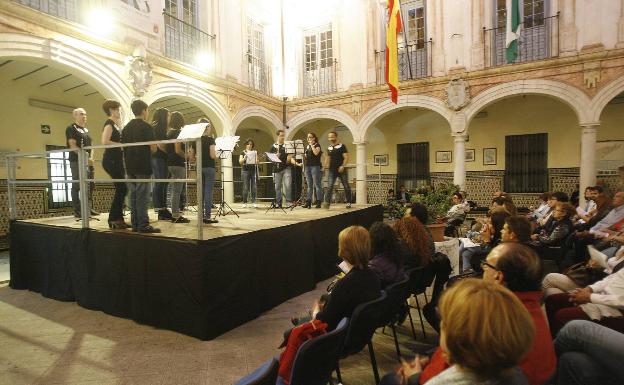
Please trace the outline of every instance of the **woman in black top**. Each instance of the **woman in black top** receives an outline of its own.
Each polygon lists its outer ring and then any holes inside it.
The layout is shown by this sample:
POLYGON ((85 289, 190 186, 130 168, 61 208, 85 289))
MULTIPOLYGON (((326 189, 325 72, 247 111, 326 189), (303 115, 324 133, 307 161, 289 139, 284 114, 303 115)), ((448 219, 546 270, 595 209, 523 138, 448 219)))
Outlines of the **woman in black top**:
POLYGON ((249 193, 251 193, 251 202, 254 208, 256 207, 257 183, 258 152, 255 149, 255 142, 251 139, 247 139, 244 144, 246 149, 239 155, 239 163, 241 166, 241 176, 243 183, 243 200, 244 207, 247 207, 247 201, 249 193))
MULTIPOLYGON (((153 206, 158 215, 158 220, 172 220, 172 213, 167 209, 167 182, 156 182, 153 188, 153 206)), ((151 155, 151 160, 153 175, 155 179, 168 179, 167 156, 166 144, 158 144, 156 152, 151 155)), ((167 131, 170 125, 171 116, 168 109, 164 108, 159 108, 154 113, 152 125, 154 132, 154 140, 163 140, 167 139, 167 131)))
POLYGON ((206 224, 218 223, 218 219, 211 219, 211 213, 213 198, 213 186, 214 186, 216 170, 215 171, 216 147, 215 141, 211 134, 211 125, 207 118, 201 118, 197 123, 207 123, 202 137, 201 138, 202 161, 203 203, 203 223, 206 224))
POLYGON ((323 198, 321 182, 322 182, 321 165, 321 161, 322 151, 316 134, 311 132, 307 136, 308 145, 305 152, 305 174, 307 186, 307 199, 305 207, 311 209, 313 191, 315 194, 316 208, 320 208, 323 198))
MULTIPOLYGON (((186 179, 186 149, 184 143, 169 143, 166 145, 167 153, 167 166, 172 179, 186 179)), ((180 203, 184 182, 173 182, 171 192, 171 205, 172 217, 171 221, 174 223, 188 223, 191 221, 181 215, 180 203)), ((181 129, 185 124, 183 115, 176 111, 171 114, 171 128, 167 133, 167 139, 177 139, 180 133, 181 129)))
MULTIPOLYGON (((106 100, 102 107, 108 118, 104 124, 101 140, 103 145, 116 144, 120 142, 120 132, 118 127, 121 123, 120 106, 119 102, 112 100, 106 100)), ((115 192, 110 208, 108 220, 109 228, 114 229, 123 229, 131 227, 123 220, 123 207, 127 190, 126 182, 114 182, 115 192)), ((103 167, 112 179, 125 179, 125 174, 122 149, 118 148, 109 148, 105 150, 102 163, 103 167)))

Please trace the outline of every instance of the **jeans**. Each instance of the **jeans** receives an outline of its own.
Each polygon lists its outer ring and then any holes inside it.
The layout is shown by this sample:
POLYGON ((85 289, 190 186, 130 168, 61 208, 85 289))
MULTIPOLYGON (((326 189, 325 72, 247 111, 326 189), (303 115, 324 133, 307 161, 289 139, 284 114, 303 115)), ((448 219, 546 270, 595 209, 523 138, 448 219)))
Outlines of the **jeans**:
POLYGON ((620 379, 624 378, 624 366, 622 366, 622 357, 624 357, 624 334, 612 330, 589 321, 571 321, 561 330, 554 341, 555 349, 559 358, 557 378, 557 384, 563 384, 586 385, 615 383, 620 379))
MULTIPOLYGON (((74 214, 78 215, 81 213, 80 192, 80 183, 72 183, 71 192, 72 202, 74 214)), ((70 162, 70 168, 72 176, 72 180, 73 179, 78 181, 79 175, 78 161, 74 162, 70 162)), ((90 182, 89 185, 88 199, 89 201, 89 207, 91 207, 92 199, 92 194, 94 186, 94 183, 90 182)), ((86 167, 87 174, 86 178, 92 179, 94 176, 94 172, 92 167, 86 167)))
MULTIPOLYGON (((111 205, 108 220, 110 222, 123 220, 123 207, 127 190, 127 186, 125 182, 114 182, 115 192, 111 205)), ((105 154, 102 164, 105 171, 110 175, 112 179, 124 179, 125 175, 123 163, 123 159, 109 159, 105 154)))
POLYGON ((204 219, 210 219, 211 215, 211 211, 213 199, 213 188, 215 180, 215 167, 202 167, 203 197, 203 203, 204 219))
POLYGON ((285 195, 287 203, 292 201, 291 195, 292 191, 292 171, 291 167, 287 167, 287 168, 281 171, 273 173, 274 183, 275 188, 276 196, 275 200, 278 205, 282 205, 282 182, 285 187, 285 195))
POLYGON ((307 201, 310 202, 312 201, 313 192, 315 192, 315 198, 316 202, 320 202, 323 200, 322 187, 321 183, 322 181, 322 177, 321 170, 320 166, 306 166, 305 173, 306 180, 307 186, 307 201))
POLYGON ((243 168, 241 173, 243 182, 243 191, 242 202, 247 204, 247 199, 250 192, 251 194, 251 202, 254 203, 256 202, 257 189, 256 172, 255 166, 248 169, 243 168))
MULTIPOLYGON (((167 182, 155 182, 153 188, 153 205, 155 211, 164 210, 167 208, 167 182)), ((164 179, 168 178, 168 170, 166 162, 166 159, 154 157, 152 157, 151 160, 153 174, 154 178, 159 179, 164 179)))
POLYGON ((128 174, 128 185, 130 192, 131 219, 132 229, 136 230, 147 227, 149 224, 148 209, 148 203, 150 199, 150 183, 146 182, 132 182, 132 179, 149 179, 151 175, 132 174, 128 174))
POLYGON ((333 193, 333 187, 336 179, 340 178, 343 187, 345 192, 347 203, 351 203, 351 190, 348 183, 348 171, 345 169, 341 174, 337 171, 331 170, 328 171, 328 189, 325 196, 325 202, 329 204, 331 201, 333 193))
MULTIPOLYGON (((184 182, 172 182, 171 195, 171 209, 173 217, 176 218, 180 216, 180 200, 184 185, 184 182)), ((186 178, 186 172, 185 167, 179 166, 169 166, 168 168, 172 179, 182 179, 186 178)))

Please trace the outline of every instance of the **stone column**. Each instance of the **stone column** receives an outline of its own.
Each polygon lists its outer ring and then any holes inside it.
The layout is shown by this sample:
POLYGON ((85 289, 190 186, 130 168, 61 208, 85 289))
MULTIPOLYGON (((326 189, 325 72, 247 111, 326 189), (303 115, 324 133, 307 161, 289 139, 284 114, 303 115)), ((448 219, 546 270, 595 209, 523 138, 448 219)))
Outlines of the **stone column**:
POLYGON ((584 196, 583 192, 586 187, 595 185, 596 179, 596 160, 595 162, 596 135, 600 122, 589 123, 581 124, 581 131, 582 129, 581 140, 580 169, 579 184, 580 199, 579 204, 584 206, 584 196))
POLYGON ((577 51, 577 45, 578 29, 576 25, 576 0, 559 0, 560 22, 560 29, 559 33, 561 36, 560 40, 561 44, 560 50, 561 52, 561 56, 567 56, 576 55, 577 51))
POLYGON ((356 146, 356 204, 367 204, 367 180, 366 147, 367 142, 364 141, 360 142, 353 142, 356 146))
POLYGON ((453 184, 458 185, 461 189, 465 189, 466 172, 465 151, 465 143, 468 135, 462 134, 453 134, 454 142, 454 165, 453 184))
POLYGON ((226 159, 221 159, 221 164, 223 179, 222 183, 223 183, 225 202, 230 203, 234 203, 234 193, 233 170, 233 163, 232 159, 233 155, 232 154, 226 159))
POLYGON ((620 16, 618 24, 618 37, 617 41, 616 48, 624 48, 624 0, 621 0, 620 11, 620 16))
POLYGON ((483 38, 484 16, 484 1, 473 1, 471 4, 472 17, 471 30, 472 39, 471 52, 471 63, 470 68, 473 70, 479 70, 484 68, 484 51, 485 47, 483 38))

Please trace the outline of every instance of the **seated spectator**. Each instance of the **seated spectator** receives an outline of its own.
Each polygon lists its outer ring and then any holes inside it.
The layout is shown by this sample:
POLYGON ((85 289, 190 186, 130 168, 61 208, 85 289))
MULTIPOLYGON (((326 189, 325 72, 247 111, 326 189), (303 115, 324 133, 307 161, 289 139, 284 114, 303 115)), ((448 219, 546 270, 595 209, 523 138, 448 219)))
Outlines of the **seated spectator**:
MULTIPOLYGON (((445 356, 451 366, 427 381, 427 385, 456 384, 497 385, 518 385, 527 383, 525 375, 516 367, 533 345, 535 334, 535 327, 531 316, 517 296, 501 285, 483 280, 467 279, 461 281, 445 292, 441 299, 439 308, 441 319, 441 355, 445 356)), ((399 384, 418 384, 422 371, 421 360, 417 357, 413 362, 404 362, 398 372, 387 375, 381 381, 380 385, 399 384)))
POLYGON ((369 232, 361 226, 350 226, 340 232, 338 238, 338 256, 346 262, 350 269, 346 275, 336 283, 324 306, 317 302, 313 311, 315 318, 328 324, 328 330, 333 330, 343 317, 351 317, 353 311, 359 304, 370 301, 379 297, 381 292, 380 284, 376 274, 368 267, 368 260, 371 253, 369 232))
POLYGON ((525 244, 529 243, 531 234, 530 224, 527 218, 520 216, 509 216, 505 219, 505 223, 501 231, 501 242, 517 242, 525 244))
MULTIPOLYGON (((608 196, 603 194, 599 194, 594 198, 595 206, 593 210, 593 214, 585 220, 580 220, 575 226, 575 231, 586 231, 590 229, 603 219, 613 208, 611 200, 608 196)), ((577 211, 578 214, 578 208, 577 211)))
POLYGON ((538 227, 533 232, 538 233, 542 230, 544 226, 548 225, 551 220, 552 214, 557 203, 567 203, 569 199, 567 194, 562 192, 555 192, 550 195, 548 202, 550 209, 547 214, 542 217, 542 219, 537 221, 538 227))
POLYGON ((466 216, 465 205, 461 202, 463 202, 463 196, 459 193, 455 193, 451 198, 453 205, 447 212, 444 218, 446 222, 445 236, 453 237, 454 233, 456 227, 462 224, 466 216))
POLYGON ((406 189, 404 185, 401 185, 399 190, 396 195, 396 201, 397 201, 404 204, 410 202, 411 196, 409 192, 406 189))
POLYGON ((464 207, 464 212, 466 213, 470 212, 471 208, 471 205, 467 197, 468 195, 466 191, 464 190, 459 191, 460 194, 463 198, 462 202, 461 202, 464 207))
POLYGON ((556 385, 593 385, 597 384, 606 385, 613 385, 620 384, 624 376, 624 334, 615 331, 600 325, 587 321, 578 320, 569 322, 559 333, 554 341, 556 350, 559 360, 556 381, 556 385))
POLYGON ((389 285, 400 281, 405 278, 405 274, 403 266, 403 257, 399 252, 397 236, 394 230, 388 225, 382 222, 376 222, 370 227, 369 231, 372 254, 372 258, 368 263, 369 268, 376 274, 380 282, 382 290, 389 285))
MULTIPOLYGON (((556 361, 555 354, 551 340, 547 322, 541 307, 541 298, 542 294, 539 289, 541 274, 541 261, 535 252, 528 247, 517 243, 503 243, 492 250, 483 263, 483 280, 495 282, 508 288, 519 298, 530 314, 536 331, 535 339, 531 348, 519 365, 531 385, 540 385, 550 378, 555 371, 556 361)), ((449 366, 442 355, 442 350, 438 348, 420 378, 420 383, 423 384, 449 366)))
POLYGON ((462 267, 463 271, 468 271, 471 269, 475 271, 482 271, 479 265, 479 261, 485 257, 492 249, 500 243, 501 239, 501 231, 509 214, 505 211, 493 212, 488 220, 483 226, 480 234, 482 243, 479 246, 463 248, 463 242, 460 246, 460 256, 462 260, 462 267))
POLYGON ((596 204, 595 200, 598 195, 597 191, 592 186, 588 186, 585 190, 584 195, 585 202, 583 207, 579 206, 576 209, 577 215, 582 222, 586 222, 595 214, 596 204))
POLYGON ((429 266, 435 252, 435 245, 430 233, 428 232, 426 227, 415 217, 414 216, 404 217, 396 221, 394 225, 394 230, 399 239, 399 243, 398 247, 403 256, 403 263, 406 269, 424 266, 429 266))
POLYGON ((550 192, 543 192, 538 198, 539 203, 537 208, 532 206, 528 208, 532 211, 528 215, 529 220, 533 221, 537 221, 542 219, 550 210, 550 206, 548 205, 548 201, 550 197, 550 192))
POLYGON ((533 234, 531 237, 531 245, 537 248, 538 254, 543 257, 548 257, 549 253, 548 248, 557 247, 561 247, 566 238, 572 231, 572 224, 571 219, 575 213, 575 208, 571 204, 558 202, 556 205, 552 215, 552 221, 548 221, 548 226, 544 226, 538 234, 533 234))
POLYGON ((593 284, 581 289, 576 289, 570 293, 554 294, 546 297, 545 304, 552 335, 554 338, 561 328, 568 322, 575 319, 590 320, 620 332, 624 332, 624 295, 624 268, 593 284))

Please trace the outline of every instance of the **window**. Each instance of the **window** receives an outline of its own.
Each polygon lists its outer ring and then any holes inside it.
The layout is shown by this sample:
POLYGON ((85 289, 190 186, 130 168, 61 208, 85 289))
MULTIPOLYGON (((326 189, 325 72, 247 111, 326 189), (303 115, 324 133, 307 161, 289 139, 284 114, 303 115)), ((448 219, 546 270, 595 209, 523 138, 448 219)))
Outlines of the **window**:
MULTIPOLYGON (((69 161, 69 152, 56 152, 54 153, 50 153, 47 160, 48 166, 48 175, 50 180, 54 181, 71 180, 72 176, 69 161)), ((48 204, 49 208, 59 208, 69 206, 71 205, 71 191, 72 183, 52 183, 48 196, 49 201, 48 204)), ((48 145, 46 147, 46 151, 61 149, 66 147, 48 145)))
POLYGON ((409 189, 418 188, 428 184, 430 180, 429 155, 429 142, 397 144, 397 180, 398 186, 404 185, 409 189))
POLYGON ((335 61, 333 53, 333 39, 331 25, 327 28, 322 30, 308 31, 304 32, 304 96, 308 96, 322 94, 336 91, 335 74, 335 61))
POLYGON ((77 21, 78 11, 78 5, 76 0, 14 0, 18 3, 29 7, 53 16, 73 21, 77 21))
POLYGON ((424 1, 420 0, 421 1, 415 1, 407 2, 402 7, 403 19, 406 23, 406 33, 409 44, 414 44, 418 50, 425 47, 425 14, 424 1))
POLYGON ((264 27, 249 17, 247 20, 247 47, 248 77, 250 88, 257 90, 264 93, 268 93, 267 76, 267 68, 265 64, 264 33, 264 27))
POLYGON ((164 10, 165 40, 165 56, 183 62, 201 67, 209 67, 210 63, 205 62, 214 62, 214 36, 207 33, 198 28, 199 24, 198 0, 166 0, 164 10))
POLYGON ((165 12, 176 18, 177 18, 193 26, 198 26, 198 17, 197 0, 165 0, 165 12))
POLYGON ((540 134, 520 135, 506 136, 505 161, 505 191, 512 193, 540 193, 548 190, 547 157, 548 159, 548 136, 545 132, 540 134))

